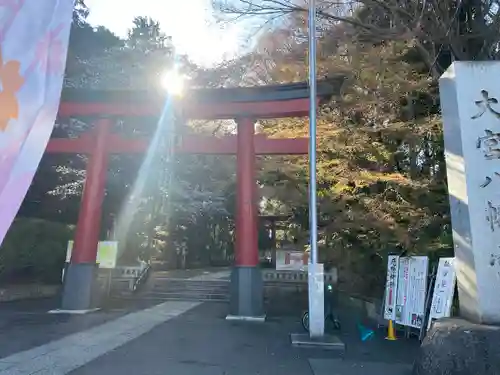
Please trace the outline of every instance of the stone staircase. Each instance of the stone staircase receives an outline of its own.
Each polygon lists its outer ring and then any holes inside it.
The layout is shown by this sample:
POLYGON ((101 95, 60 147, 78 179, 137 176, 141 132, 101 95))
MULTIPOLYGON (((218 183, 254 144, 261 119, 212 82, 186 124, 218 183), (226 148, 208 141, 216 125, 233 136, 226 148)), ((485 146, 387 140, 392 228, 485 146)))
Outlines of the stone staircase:
POLYGON ((139 298, 161 300, 173 300, 196 301, 206 302, 210 301, 215 302, 225 302, 229 301, 229 280, 198 280, 186 279, 164 278, 152 278, 140 294, 139 298))
MULTIPOLYGON (((229 270, 213 273, 208 273, 188 278, 176 277, 172 275, 166 275, 161 272, 151 272, 148 278, 136 290, 126 287, 126 283, 117 283, 122 279, 116 279, 112 290, 113 298, 123 299, 156 300, 156 301, 173 300, 195 301, 202 302, 229 302, 229 270)), ((262 270, 264 285, 264 301, 278 301, 290 299, 292 295, 299 295, 307 293, 307 274, 302 272, 278 271, 266 269, 262 270)), ((325 282, 336 282, 337 276, 336 272, 325 274, 325 282)))

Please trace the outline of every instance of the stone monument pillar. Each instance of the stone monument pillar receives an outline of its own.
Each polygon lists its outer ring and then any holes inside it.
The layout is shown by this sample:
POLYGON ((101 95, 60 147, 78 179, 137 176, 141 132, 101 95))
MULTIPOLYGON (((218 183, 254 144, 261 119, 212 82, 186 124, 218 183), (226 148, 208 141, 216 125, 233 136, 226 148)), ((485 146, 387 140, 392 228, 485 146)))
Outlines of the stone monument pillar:
POLYGON ((454 62, 439 80, 441 104, 444 126, 444 137, 448 184, 451 213, 461 316, 474 322, 489 324, 500 323, 500 120, 500 62, 454 62))

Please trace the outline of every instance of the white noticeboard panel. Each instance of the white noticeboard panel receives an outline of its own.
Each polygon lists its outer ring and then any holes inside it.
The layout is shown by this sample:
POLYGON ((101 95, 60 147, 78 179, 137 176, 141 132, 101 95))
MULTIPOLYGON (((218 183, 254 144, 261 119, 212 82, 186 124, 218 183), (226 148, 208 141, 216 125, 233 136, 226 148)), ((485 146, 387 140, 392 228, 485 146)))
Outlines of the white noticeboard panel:
POLYGON ((397 287, 399 264, 399 256, 391 255, 388 258, 388 262, 386 282, 385 292, 384 311, 384 319, 394 321, 396 316, 395 312, 396 306, 396 299, 397 287))
MULTIPOLYGON (((118 241, 100 241, 98 244, 98 249, 96 263, 99 263, 99 268, 108 269, 116 268, 116 264, 118 252, 118 241)), ((66 262, 70 262, 74 241, 69 241, 68 244, 66 258, 66 262)))
POLYGON ((276 270, 287 271, 307 271, 308 267, 308 262, 309 258, 308 253, 302 251, 284 250, 276 250, 276 270))
POLYGON ((456 280, 456 274, 454 262, 455 262, 455 258, 440 258, 439 261, 434 288, 428 322, 427 329, 430 329, 433 319, 436 319, 450 316, 454 293, 456 280))
POLYGON ((425 313, 425 304, 427 287, 428 265, 428 258, 425 256, 415 256, 413 257, 401 257, 399 264, 395 319, 396 323, 420 329, 423 325, 425 313))

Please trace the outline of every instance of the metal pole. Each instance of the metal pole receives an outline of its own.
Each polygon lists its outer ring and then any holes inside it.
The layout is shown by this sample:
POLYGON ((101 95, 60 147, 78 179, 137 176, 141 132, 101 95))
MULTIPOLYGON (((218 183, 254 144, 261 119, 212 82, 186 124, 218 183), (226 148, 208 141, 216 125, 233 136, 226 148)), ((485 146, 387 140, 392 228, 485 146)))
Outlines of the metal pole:
POLYGON ((309 186, 309 208, 310 240, 311 262, 313 264, 318 263, 317 236, 317 224, 316 167, 316 97, 317 95, 316 74, 316 9, 315 0, 309 0, 309 36, 309 84, 310 88, 309 129, 309 171, 310 175, 309 186))
POLYGON ((317 93, 316 80, 316 11, 315 0, 309 0, 309 85, 310 89, 309 128, 309 160, 310 166, 309 171, 310 175, 309 186, 309 212, 310 234, 310 260, 308 276, 309 306, 309 332, 311 339, 321 339, 324 335, 324 278, 323 265, 318 263, 317 230, 316 161, 316 100, 317 93))

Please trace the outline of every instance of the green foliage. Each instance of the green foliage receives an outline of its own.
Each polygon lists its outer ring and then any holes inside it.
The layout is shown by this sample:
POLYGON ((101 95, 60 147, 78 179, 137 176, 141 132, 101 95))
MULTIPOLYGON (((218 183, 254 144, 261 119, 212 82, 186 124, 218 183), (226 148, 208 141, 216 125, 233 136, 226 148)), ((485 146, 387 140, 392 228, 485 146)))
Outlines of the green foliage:
POLYGON ((73 237, 73 229, 68 225, 36 219, 18 218, 13 224, 0 248, 0 282, 30 282, 35 281, 57 283, 61 280, 61 272, 64 265, 68 241, 73 237))
MULTIPOLYGON (((326 37, 319 39, 318 71, 323 75, 343 73, 348 77, 341 98, 335 98, 320 109, 317 126, 318 156, 317 178, 318 182, 319 242, 320 259, 325 262, 330 262, 339 268, 341 283, 359 293, 379 295, 382 284, 387 254, 404 250, 412 254, 427 254, 433 260, 440 256, 452 254, 451 229, 445 175, 442 138, 435 85, 427 72, 422 72, 419 61, 408 61, 407 56, 414 46, 411 41, 388 42, 379 44, 365 44, 352 40, 335 29, 340 26, 332 25, 323 31, 326 37), (332 54, 331 43, 337 45, 332 54), (328 38, 328 34, 335 35, 335 39, 328 38)), ((285 157, 277 159, 269 157, 263 165, 263 176, 269 198, 294 216, 301 229, 300 237, 308 237, 308 166, 304 158, 285 157)), ((290 81, 290 71, 301 80, 307 79, 307 69, 298 57, 307 47, 292 36, 292 42, 282 39, 281 43, 291 45, 290 50, 272 58, 278 63, 268 73, 269 83, 290 81)), ((308 119, 262 121, 262 131, 277 137, 295 137, 307 135, 308 119)))

